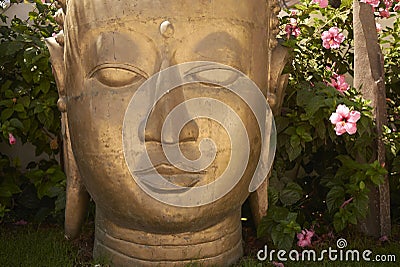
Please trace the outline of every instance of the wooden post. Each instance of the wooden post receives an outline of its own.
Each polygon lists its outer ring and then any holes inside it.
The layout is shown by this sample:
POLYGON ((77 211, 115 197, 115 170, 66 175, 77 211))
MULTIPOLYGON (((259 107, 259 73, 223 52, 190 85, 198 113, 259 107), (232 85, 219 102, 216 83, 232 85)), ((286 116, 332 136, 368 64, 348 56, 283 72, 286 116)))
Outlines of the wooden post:
MULTIPOLYGON (((377 132, 379 137, 375 144, 377 151, 376 159, 383 165, 385 164, 385 148, 382 139, 382 128, 386 121, 386 97, 384 73, 383 56, 378 40, 374 15, 370 5, 354 0, 353 3, 354 39, 354 51, 355 55, 354 60, 354 88, 360 88, 364 98, 371 100, 374 116, 376 120, 377 132)), ((386 235, 389 236, 391 232, 390 209, 390 194, 388 177, 385 177, 384 183, 378 188, 371 188, 369 208, 370 208, 370 213, 365 221, 361 225, 361 230, 367 234, 377 237, 386 235)))

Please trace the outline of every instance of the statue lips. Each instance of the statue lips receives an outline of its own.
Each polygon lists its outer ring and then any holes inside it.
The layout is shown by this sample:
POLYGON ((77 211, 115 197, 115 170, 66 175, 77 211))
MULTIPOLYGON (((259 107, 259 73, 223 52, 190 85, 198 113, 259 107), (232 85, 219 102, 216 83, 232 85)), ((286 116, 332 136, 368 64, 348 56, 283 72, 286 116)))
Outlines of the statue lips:
POLYGON ((196 172, 189 172, 183 171, 171 165, 168 165, 163 163, 152 168, 146 170, 134 172, 136 173, 134 174, 140 176, 140 181, 152 191, 159 193, 182 193, 188 191, 202 180, 206 173, 206 171, 196 172), (157 173, 162 176, 165 180, 156 179, 157 173), (179 187, 173 187, 170 183, 175 185, 179 187))
MULTIPOLYGON (((140 176, 142 182, 153 191, 164 193, 174 193, 188 191, 192 187, 203 181, 207 174, 207 170, 202 170, 198 171, 196 170, 190 171, 182 170, 170 164, 170 163, 166 157, 160 142, 152 141, 146 143, 146 151, 152 163, 151 167, 147 169, 135 171, 135 175, 140 176), (163 183, 155 182, 159 180, 154 178, 158 174, 162 176, 165 180, 163 183), (178 186, 178 188, 171 188, 171 185, 168 185, 168 182, 178 186)), ((183 142, 179 144, 183 155, 192 160, 196 159, 200 156, 200 152, 194 142, 183 142)), ((190 169, 190 167, 186 167, 186 169, 190 169)))

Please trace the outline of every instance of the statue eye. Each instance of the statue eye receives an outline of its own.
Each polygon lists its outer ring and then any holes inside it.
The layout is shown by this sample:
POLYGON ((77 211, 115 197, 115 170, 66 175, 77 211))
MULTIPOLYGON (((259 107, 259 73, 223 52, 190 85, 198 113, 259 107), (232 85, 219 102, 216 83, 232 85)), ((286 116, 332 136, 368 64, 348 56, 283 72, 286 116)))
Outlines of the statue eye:
POLYGON ((239 75, 238 73, 231 69, 217 68, 206 68, 202 67, 197 69, 191 70, 189 74, 186 75, 190 77, 191 81, 192 79, 194 82, 198 81, 202 83, 215 85, 222 86, 227 86, 233 83, 238 79, 239 75))
POLYGON ((97 67, 93 70, 89 76, 96 79, 101 83, 109 87, 121 87, 133 84, 146 79, 146 75, 141 71, 131 66, 123 65, 124 66, 119 66, 108 64, 104 64, 97 67))

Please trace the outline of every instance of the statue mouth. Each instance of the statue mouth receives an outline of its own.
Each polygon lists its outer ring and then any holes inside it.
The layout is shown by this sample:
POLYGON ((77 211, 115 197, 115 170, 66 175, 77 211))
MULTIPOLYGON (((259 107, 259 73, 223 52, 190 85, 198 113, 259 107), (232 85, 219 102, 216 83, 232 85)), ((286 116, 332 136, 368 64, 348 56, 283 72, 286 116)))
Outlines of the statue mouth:
POLYGON ((188 174, 206 174, 206 170, 198 171, 187 171, 179 169, 174 166, 162 163, 156 166, 155 167, 155 168, 159 174, 168 176, 173 175, 178 175, 183 174, 181 175, 188 174))
MULTIPOLYGON (((170 194, 183 193, 190 190, 195 187, 206 185, 214 180, 208 176, 212 176, 215 169, 212 165, 207 168, 199 170, 187 165, 180 161, 173 164, 167 159, 160 142, 148 141, 146 143, 146 152, 151 162, 151 165, 144 169, 137 169, 133 174, 143 186, 147 187, 150 191, 162 194, 170 194), (179 166, 183 168, 182 170, 179 166)), ((201 155, 198 149, 194 142, 183 142, 179 144, 182 153, 188 160, 196 160, 201 155)))
POLYGON ((202 180, 202 178, 206 175, 207 171, 206 170, 200 171, 191 172, 185 171, 168 164, 162 163, 152 168, 136 172, 134 173, 141 177, 143 182, 148 185, 152 187, 158 187, 160 190, 160 184, 155 182, 155 179, 152 179, 157 173, 163 177, 167 181, 175 185, 182 187, 193 187, 202 180))

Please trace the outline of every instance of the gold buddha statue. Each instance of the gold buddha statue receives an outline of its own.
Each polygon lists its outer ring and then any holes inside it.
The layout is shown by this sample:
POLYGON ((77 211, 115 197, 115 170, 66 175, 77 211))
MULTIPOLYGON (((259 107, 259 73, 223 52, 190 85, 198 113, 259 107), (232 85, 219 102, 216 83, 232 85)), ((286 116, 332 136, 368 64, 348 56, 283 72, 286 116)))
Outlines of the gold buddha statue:
POLYGON ((121 1, 97 0, 58 1, 62 8, 55 19, 63 26, 63 32, 47 41, 60 95, 59 108, 63 112, 67 174, 66 236, 73 238, 79 233, 90 194, 96 205, 94 257, 108 256, 114 266, 184 266, 194 262, 210 266, 228 266, 242 257, 241 206, 251 193, 254 216, 257 222, 265 213, 267 206, 267 178, 275 151, 275 133, 272 113, 265 101, 269 100, 273 111, 278 109, 286 79, 280 75, 284 65, 285 53, 279 47, 274 37, 278 28, 276 16, 279 9, 274 1, 256 0, 247 1, 233 0, 133 0, 121 1))

